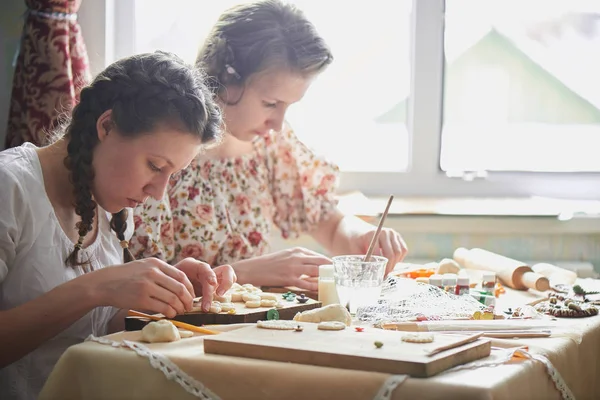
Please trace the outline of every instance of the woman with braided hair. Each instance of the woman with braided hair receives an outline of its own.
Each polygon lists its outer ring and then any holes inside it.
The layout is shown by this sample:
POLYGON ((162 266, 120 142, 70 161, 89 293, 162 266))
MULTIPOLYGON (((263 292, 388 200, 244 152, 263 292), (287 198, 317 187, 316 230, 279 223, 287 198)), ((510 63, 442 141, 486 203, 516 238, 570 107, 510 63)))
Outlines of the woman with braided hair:
POLYGON ((200 73, 171 54, 157 52, 135 56, 115 62, 98 75, 90 85, 82 90, 79 103, 73 110, 70 122, 51 145, 41 148, 26 144, 0 153, 0 336, 0 399, 35 399, 55 363, 68 346, 81 342, 90 334, 99 335, 122 328, 126 310, 137 309, 162 313, 170 317, 191 309, 194 296, 203 295, 203 307, 208 310, 214 293, 223 294, 237 278, 229 265, 214 267, 193 259, 184 259, 173 266, 157 259, 134 260, 127 246, 134 223, 126 208, 135 206, 151 196, 160 199, 172 174, 184 168, 202 150, 220 139, 221 114, 200 73))
MULTIPOLYGON (((232 264, 240 283, 249 283, 259 286, 296 286, 310 290, 318 289, 315 281, 301 278, 318 276, 318 265, 332 263, 326 256, 303 248, 271 252, 269 242, 272 233, 277 227, 284 238, 295 237, 302 233, 310 233, 330 254, 365 254, 377 228, 352 216, 345 216, 337 207, 335 192, 338 171, 336 166, 314 153, 298 139, 285 121, 287 108, 302 98, 314 79, 332 62, 332 55, 327 45, 301 11, 289 3, 278 0, 262 0, 238 5, 224 12, 213 27, 197 57, 197 65, 206 72, 223 111, 225 136, 220 146, 200 155, 170 184, 162 201, 150 201, 135 209, 135 230, 130 245, 137 256, 154 256, 168 261, 191 257, 205 261, 211 265, 232 264)), ((388 258, 388 273, 407 253, 406 245, 398 233, 386 228, 380 234, 376 252, 388 258)))

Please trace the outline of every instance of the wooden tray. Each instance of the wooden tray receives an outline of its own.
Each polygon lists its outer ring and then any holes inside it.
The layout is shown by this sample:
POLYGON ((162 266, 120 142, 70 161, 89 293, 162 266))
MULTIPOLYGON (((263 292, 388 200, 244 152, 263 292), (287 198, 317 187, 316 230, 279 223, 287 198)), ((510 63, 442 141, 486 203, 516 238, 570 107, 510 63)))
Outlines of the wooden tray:
MULTIPOLYGON (((243 302, 235 302, 236 314, 230 314, 223 312, 218 314, 197 312, 178 315, 172 319, 199 326, 206 325, 244 323, 253 323, 258 321, 267 319, 267 312, 274 307, 246 308, 243 302)), ((322 303, 309 298, 307 302, 302 304, 297 301, 289 301, 282 299, 282 294, 276 294, 285 307, 276 309, 279 314, 279 319, 286 320, 292 320, 296 313, 320 307, 322 303)), ((130 331, 142 329, 150 320, 138 317, 126 317, 125 324, 125 330, 130 331)), ((164 317, 162 314, 155 314, 159 316, 164 317)))
POLYGON ((207 336, 204 340, 204 349, 205 353, 243 357, 356 370, 374 371, 395 374, 407 374, 414 377, 428 377, 458 365, 489 356, 491 351, 491 342, 487 339, 479 339, 471 343, 430 356, 425 355, 426 351, 460 340, 465 336, 436 334, 433 343, 420 344, 404 342, 400 339, 403 333, 372 328, 367 328, 362 332, 357 332, 351 326, 341 331, 325 331, 316 329, 318 324, 299 322, 304 328, 303 332, 270 330, 251 326, 213 336, 207 336), (383 342, 383 347, 377 348, 374 344, 375 340, 383 342))

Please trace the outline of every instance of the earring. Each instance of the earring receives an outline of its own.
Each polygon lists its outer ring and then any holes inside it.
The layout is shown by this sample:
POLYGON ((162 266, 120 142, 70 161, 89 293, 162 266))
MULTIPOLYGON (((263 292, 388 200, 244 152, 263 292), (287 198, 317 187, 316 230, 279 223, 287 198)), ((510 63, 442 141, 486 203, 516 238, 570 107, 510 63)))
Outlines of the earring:
POLYGON ((241 78, 241 77, 238 73, 230 64, 226 64, 225 66, 227 73, 236 77, 236 79, 240 80, 241 78))

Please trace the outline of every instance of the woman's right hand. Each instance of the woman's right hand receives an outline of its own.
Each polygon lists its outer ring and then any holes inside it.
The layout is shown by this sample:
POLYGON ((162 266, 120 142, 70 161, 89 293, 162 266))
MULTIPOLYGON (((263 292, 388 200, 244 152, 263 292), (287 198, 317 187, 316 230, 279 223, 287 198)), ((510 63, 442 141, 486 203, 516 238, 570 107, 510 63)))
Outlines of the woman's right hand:
POLYGON ((331 259, 314 251, 299 247, 296 247, 236 262, 232 264, 238 279, 238 283, 250 283, 256 286, 293 286, 307 290, 316 291, 318 287, 318 283, 313 279, 305 279, 318 277, 319 266, 332 263, 331 259))
POLYGON ((89 279, 92 293, 97 296, 98 302, 102 305, 112 306, 124 309, 135 309, 151 311, 157 313, 161 313, 170 319, 178 314, 191 310, 195 295, 193 287, 186 275, 178 269, 156 258, 147 258, 121 265, 104 268, 82 276, 89 279))

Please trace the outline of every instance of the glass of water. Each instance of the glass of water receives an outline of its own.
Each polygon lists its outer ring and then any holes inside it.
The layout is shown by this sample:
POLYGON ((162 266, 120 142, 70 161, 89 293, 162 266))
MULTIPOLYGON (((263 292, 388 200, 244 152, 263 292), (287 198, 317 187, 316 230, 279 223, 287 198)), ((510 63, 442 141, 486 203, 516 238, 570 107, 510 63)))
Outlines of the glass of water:
POLYGON ((334 268, 334 276, 339 299, 341 304, 347 307, 352 315, 355 315, 358 308, 364 306, 376 304, 381 292, 386 266, 388 259, 380 256, 372 256, 369 262, 363 261, 364 256, 358 255, 345 255, 332 257, 334 268))

